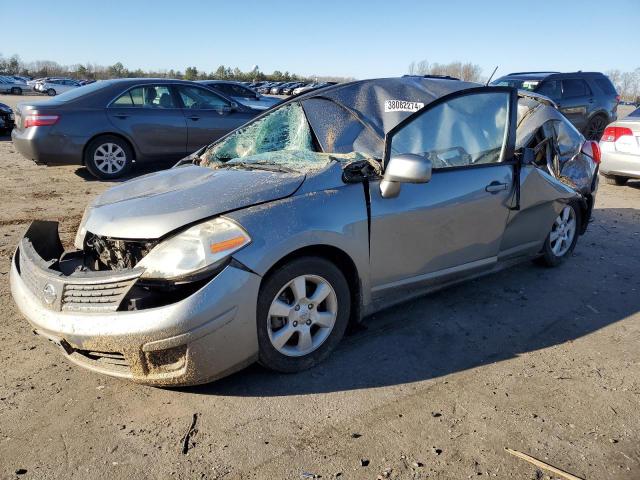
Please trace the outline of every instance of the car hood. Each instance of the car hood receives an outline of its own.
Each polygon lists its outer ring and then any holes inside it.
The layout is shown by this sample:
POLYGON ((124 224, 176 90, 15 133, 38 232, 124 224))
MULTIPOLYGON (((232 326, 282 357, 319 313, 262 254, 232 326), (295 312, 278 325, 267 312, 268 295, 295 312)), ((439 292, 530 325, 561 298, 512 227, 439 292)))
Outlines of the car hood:
POLYGON ((292 195, 305 180, 305 174, 272 172, 259 170, 215 169, 190 165, 170 169, 138 178, 109 189, 98 197, 88 208, 81 228, 98 235, 126 239, 152 239, 159 238, 186 225, 227 212, 266 202, 277 200, 292 195))

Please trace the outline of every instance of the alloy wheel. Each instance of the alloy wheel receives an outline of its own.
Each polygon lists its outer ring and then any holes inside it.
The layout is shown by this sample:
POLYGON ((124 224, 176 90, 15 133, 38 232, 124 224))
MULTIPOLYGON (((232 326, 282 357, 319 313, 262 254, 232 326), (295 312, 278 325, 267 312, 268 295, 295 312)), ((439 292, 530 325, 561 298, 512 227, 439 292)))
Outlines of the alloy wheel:
POLYGON ((301 275, 288 282, 278 293, 272 302, 268 313, 267 324, 267 332, 272 345, 281 354, 292 357, 298 357, 306 355, 318 349, 331 333, 336 322, 338 307, 338 300, 334 289, 327 280, 317 275, 301 275))
POLYGON ((118 145, 114 143, 105 143, 96 148, 93 158, 95 166, 102 172, 111 175, 120 172, 126 166, 127 159, 125 151, 118 145))
POLYGON ((575 213, 572 207, 566 205, 554 222, 550 236, 550 244, 553 254, 561 258, 570 249, 576 234, 576 225, 577 225, 575 213))
POLYGON ((595 116, 589 123, 586 134, 586 138, 589 140, 599 141, 603 134, 606 124, 605 119, 599 116, 595 116))

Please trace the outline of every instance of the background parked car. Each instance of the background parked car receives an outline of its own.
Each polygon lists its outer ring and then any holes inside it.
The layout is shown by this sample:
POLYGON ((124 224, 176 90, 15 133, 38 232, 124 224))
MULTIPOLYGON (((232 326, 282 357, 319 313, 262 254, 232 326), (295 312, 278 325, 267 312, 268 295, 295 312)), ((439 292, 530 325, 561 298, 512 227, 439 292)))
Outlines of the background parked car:
POLYGON ((608 184, 623 185, 631 178, 640 179, 640 107, 626 117, 611 124, 606 128, 600 141, 602 156, 600 170, 608 184))
POLYGON ((259 112, 239 104, 222 95, 194 82, 158 79, 123 79, 101 81, 69 91, 53 99, 19 104, 16 110, 16 125, 12 132, 12 141, 22 155, 39 163, 54 164, 84 164, 95 177, 109 179, 120 177, 132 167, 132 162, 146 162, 160 160, 178 160, 217 139, 256 116, 259 112))
POLYGON ((304 82, 297 82, 292 84, 291 84, 282 89, 282 94, 285 95, 291 95, 293 92, 293 90, 299 87, 306 85, 304 82))
POLYGON ((20 95, 24 93, 32 90, 32 87, 25 82, 17 79, 12 76, 0 76, 0 91, 5 93, 9 93, 15 95, 20 95))
POLYGON ((281 83, 271 88, 270 93, 274 95, 281 95, 284 88, 286 88, 294 83, 295 82, 289 82, 285 83, 281 83))
POLYGON ((82 85, 77 81, 72 79, 52 79, 38 84, 40 85, 38 90, 43 93, 45 93, 50 96, 54 96, 68 91, 77 88, 82 85))
POLYGON ((279 82, 266 82, 264 83, 258 87, 256 89, 257 92, 263 94, 268 94, 270 93, 270 89, 278 83, 279 82))
POLYGON ((216 80, 205 80, 198 82, 214 90, 222 93, 228 97, 244 105, 254 109, 263 110, 270 108, 280 102, 281 100, 271 97, 265 97, 248 87, 237 82, 216 80))
POLYGON ((511 73, 494 81, 492 85, 506 85, 532 91, 546 96, 551 99, 557 104, 560 111, 590 140, 600 140, 606 126, 617 119, 617 108, 620 98, 608 77, 598 72, 579 72, 570 73, 548 72, 523 72, 511 73))
POLYGON ((313 83, 295 88, 292 92, 293 95, 297 95, 302 93, 306 93, 321 88, 328 86, 334 85, 338 82, 316 82, 318 83, 313 83))
POLYGON ((14 115, 12 109, 7 105, 3 103, 0 103, 0 134, 8 134, 14 126, 14 115))

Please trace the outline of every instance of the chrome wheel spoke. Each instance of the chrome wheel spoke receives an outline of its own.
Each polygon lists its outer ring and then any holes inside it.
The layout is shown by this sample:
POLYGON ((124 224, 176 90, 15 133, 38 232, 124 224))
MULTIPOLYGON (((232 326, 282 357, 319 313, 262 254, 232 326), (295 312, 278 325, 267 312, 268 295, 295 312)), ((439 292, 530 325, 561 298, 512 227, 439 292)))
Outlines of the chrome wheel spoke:
POLYGON ((280 299, 276 299, 272 304, 269 313, 270 316, 283 317, 288 317, 289 313, 290 313, 291 307, 280 299))
POLYGON ((287 324, 271 336, 271 342, 277 350, 283 348, 292 336, 295 331, 289 324, 287 324))
POLYGON ((336 317, 334 313, 330 312, 317 312, 314 324, 322 328, 332 328, 335 322, 336 317))
POLYGON ((304 276, 301 276, 296 278, 289 284, 295 299, 297 303, 298 302, 306 298, 306 280, 304 276))
POLYGON ((331 292, 331 288, 328 284, 323 282, 317 285, 316 289, 309 299, 313 303, 317 305, 323 302, 331 292))
POLYGON ((308 328, 302 328, 298 333, 298 338, 297 349, 302 352, 305 352, 313 348, 313 341, 310 329, 308 328))

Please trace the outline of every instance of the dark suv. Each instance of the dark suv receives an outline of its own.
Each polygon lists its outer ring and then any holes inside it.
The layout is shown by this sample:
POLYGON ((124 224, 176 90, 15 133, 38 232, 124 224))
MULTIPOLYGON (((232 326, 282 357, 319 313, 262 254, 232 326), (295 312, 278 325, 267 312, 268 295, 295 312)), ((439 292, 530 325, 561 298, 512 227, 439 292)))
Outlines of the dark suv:
POLYGON ((545 95, 553 100, 558 106, 560 110, 583 134, 589 140, 599 141, 606 126, 617 119, 617 108, 620 98, 608 77, 598 72, 579 72, 571 73, 549 72, 515 72, 492 81, 492 85, 505 86, 511 86, 545 95))

